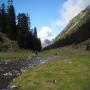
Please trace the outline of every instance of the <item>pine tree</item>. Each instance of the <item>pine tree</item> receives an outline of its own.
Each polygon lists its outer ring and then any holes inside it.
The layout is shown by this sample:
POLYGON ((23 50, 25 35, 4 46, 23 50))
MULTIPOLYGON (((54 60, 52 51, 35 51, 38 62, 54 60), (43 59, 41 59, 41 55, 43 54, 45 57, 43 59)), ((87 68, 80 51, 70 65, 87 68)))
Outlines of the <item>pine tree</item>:
POLYGON ((34 29, 33 35, 36 39, 37 37, 37 28, 35 26, 34 29))
POLYGON ((27 49, 30 48, 31 46, 29 46, 30 45, 29 42, 30 42, 29 37, 32 37, 32 34, 30 34, 30 31, 29 31, 30 29, 29 29, 29 23, 28 23, 30 21, 28 20, 28 16, 25 13, 20 13, 17 18, 18 18, 18 43, 21 48, 24 48, 27 49), (30 36, 31 35, 31 36, 30 36))
POLYGON ((21 13, 17 16, 18 20, 18 28, 20 32, 24 33, 29 32, 29 31, 28 18, 25 13, 21 13))
POLYGON ((0 9, 0 33, 2 31, 1 26, 1 22, 2 24, 1 19, 1 7, 0 9))
POLYGON ((37 33, 37 28, 35 26, 34 28, 33 32, 34 30, 33 35, 32 44, 34 45, 32 47, 33 51, 37 52, 35 51, 41 51, 41 42, 39 38, 38 40, 37 33))
POLYGON ((6 17, 7 15, 5 9, 5 4, 3 3, 1 8, 0 21, 1 28, 1 32, 6 33, 7 31, 7 26, 6 17))
POLYGON ((10 39, 15 40, 17 39, 17 34, 16 21, 15 10, 13 5, 13 1, 11 0, 9 0, 8 11, 8 32, 7 32, 10 39))
POLYGON ((37 50, 40 51, 41 51, 42 48, 41 41, 39 38, 37 44, 38 42, 38 45, 37 50))

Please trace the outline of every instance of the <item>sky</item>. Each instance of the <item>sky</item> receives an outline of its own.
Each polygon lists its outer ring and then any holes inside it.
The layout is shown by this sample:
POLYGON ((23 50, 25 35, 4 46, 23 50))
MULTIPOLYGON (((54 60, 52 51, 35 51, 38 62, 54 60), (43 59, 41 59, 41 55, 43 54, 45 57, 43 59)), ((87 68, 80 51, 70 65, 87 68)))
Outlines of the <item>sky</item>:
MULTIPOLYGON (((83 10, 89 5, 90 5, 90 0, 13 0, 13 1, 15 7, 16 15, 18 15, 18 13, 28 13, 30 17, 31 27, 32 28, 34 28, 36 25, 38 33, 38 37, 40 38, 42 42, 46 39, 52 40, 53 39, 64 29, 71 19, 77 15, 77 14, 83 10)), ((3 2, 8 2, 8 0, 0 0, 0 5, 3 2)))

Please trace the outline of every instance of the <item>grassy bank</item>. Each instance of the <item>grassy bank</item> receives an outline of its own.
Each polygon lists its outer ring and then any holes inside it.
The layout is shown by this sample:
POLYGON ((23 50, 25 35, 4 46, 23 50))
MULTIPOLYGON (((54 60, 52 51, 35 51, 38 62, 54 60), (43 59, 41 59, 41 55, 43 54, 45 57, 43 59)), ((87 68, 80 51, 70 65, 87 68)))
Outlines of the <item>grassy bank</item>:
POLYGON ((21 51, 13 52, 0 53, 0 60, 14 60, 20 58, 21 58, 34 57, 36 55, 34 53, 30 51, 20 50, 21 51))
POLYGON ((16 82, 13 82, 10 84, 12 85, 16 83, 17 83, 18 87, 19 85, 20 90, 89 90, 90 88, 90 51, 86 51, 77 49, 72 49, 68 47, 69 48, 56 49, 48 51, 42 52, 44 53, 39 54, 39 56, 47 56, 51 55, 50 56, 54 55, 56 56, 57 54, 58 58, 55 60, 53 60, 46 64, 37 66, 38 67, 35 67, 31 70, 27 70, 27 72, 25 73, 16 80, 16 82))

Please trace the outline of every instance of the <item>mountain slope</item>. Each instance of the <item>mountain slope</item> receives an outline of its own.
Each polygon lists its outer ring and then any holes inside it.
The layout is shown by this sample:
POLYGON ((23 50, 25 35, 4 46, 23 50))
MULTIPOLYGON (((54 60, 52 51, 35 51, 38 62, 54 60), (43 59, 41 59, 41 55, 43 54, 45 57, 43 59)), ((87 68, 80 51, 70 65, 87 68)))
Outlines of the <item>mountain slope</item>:
POLYGON ((84 10, 71 20, 69 24, 67 26, 55 39, 55 40, 53 44, 46 47, 45 49, 49 49, 54 48, 61 47, 73 44, 77 45, 75 44, 79 44, 86 41, 87 39, 89 42, 86 43, 90 44, 90 10, 90 6, 89 6, 84 10))
POLYGON ((16 41, 12 41, 7 37, 8 36, 0 32, 0 52, 12 51, 16 51, 18 48, 17 42, 16 41))
MULTIPOLYGON (((56 40, 58 40, 64 38, 65 38, 66 35, 69 35, 75 32, 81 27, 85 24, 86 24, 86 22, 90 22, 90 6, 87 7, 87 8, 80 13, 74 18, 73 18, 67 26, 56 38, 56 40)), ((88 23, 88 24, 89 24, 90 23, 88 23)), ((87 28, 87 27, 86 26, 86 28, 87 28)), ((90 28, 90 27, 89 26, 89 28, 90 28)), ((90 30, 89 29, 89 31, 90 31, 90 30)))

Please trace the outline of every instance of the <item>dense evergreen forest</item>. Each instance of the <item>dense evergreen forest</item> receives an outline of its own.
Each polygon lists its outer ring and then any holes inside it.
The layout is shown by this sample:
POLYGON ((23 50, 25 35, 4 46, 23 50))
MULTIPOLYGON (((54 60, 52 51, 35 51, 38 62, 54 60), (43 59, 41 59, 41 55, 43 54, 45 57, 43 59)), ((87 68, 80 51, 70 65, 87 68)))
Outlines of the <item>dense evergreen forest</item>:
POLYGON ((20 49, 25 49, 35 51, 40 51, 41 49, 41 42, 39 38, 37 36, 37 29, 35 26, 34 29, 31 29, 31 25, 30 27, 31 24, 30 19, 28 14, 23 13, 19 13, 17 17, 15 14, 15 9, 13 3, 13 1, 11 0, 8 1, 8 6, 7 6, 3 3, 0 8, 0 32, 6 34, 10 40, 15 41, 17 42, 20 49))

